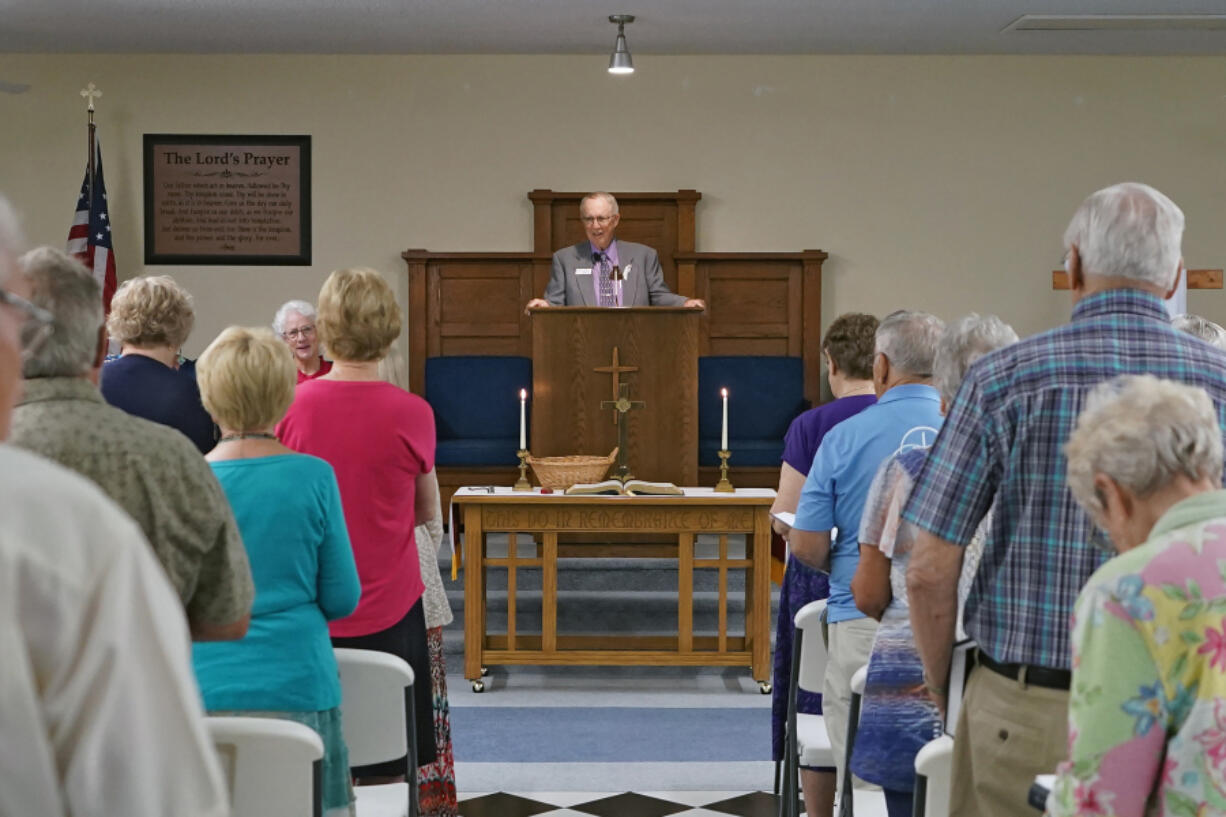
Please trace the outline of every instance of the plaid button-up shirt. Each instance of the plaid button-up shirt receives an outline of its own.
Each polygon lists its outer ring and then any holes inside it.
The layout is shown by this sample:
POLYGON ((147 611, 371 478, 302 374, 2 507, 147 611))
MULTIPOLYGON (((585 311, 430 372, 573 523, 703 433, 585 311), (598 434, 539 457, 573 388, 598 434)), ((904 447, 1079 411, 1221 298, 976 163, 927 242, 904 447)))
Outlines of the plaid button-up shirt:
POLYGON ((981 519, 996 505, 978 572, 965 608, 965 630, 996 661, 1070 668, 1070 615, 1080 589, 1107 555, 1089 542, 1102 535, 1075 502, 1066 484, 1066 460, 1061 450, 1092 387, 1116 375, 1146 374, 1203 387, 1218 407, 1219 420, 1226 429, 1226 354, 1195 338, 1172 328, 1161 300, 1138 289, 1115 289, 1087 296, 1076 305, 1070 323, 985 356, 969 369, 904 512, 904 518, 943 539, 962 546, 970 542, 981 519))

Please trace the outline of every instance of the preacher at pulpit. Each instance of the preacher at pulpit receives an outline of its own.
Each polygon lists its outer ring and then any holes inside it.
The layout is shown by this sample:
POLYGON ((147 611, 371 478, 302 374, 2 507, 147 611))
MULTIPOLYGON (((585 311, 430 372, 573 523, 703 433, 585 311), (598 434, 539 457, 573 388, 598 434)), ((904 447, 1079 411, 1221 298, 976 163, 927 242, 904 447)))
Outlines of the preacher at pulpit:
POLYGON ((568 306, 629 307, 634 306, 680 306, 705 308, 704 302, 670 292, 664 281, 656 250, 644 245, 615 239, 615 232, 620 218, 616 199, 606 191, 587 194, 579 203, 580 214, 588 240, 557 251, 553 256, 551 277, 543 298, 530 300, 527 307, 568 306))

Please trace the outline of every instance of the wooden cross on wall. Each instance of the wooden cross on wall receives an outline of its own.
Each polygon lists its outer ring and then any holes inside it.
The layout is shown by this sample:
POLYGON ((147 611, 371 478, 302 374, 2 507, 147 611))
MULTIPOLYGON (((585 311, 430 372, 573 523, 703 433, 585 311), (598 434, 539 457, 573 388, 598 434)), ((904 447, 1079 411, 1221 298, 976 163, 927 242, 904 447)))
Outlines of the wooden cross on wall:
MULTIPOLYGON (((1197 289, 1223 289, 1223 269, 1188 269, 1187 274, 1187 286, 1188 290, 1197 289)), ((1069 290, 1068 276, 1065 270, 1052 270, 1052 290, 1069 290)))
MULTIPOLYGON (((621 396, 621 382, 620 377, 622 373, 638 372, 638 366, 620 366, 619 347, 614 346, 612 350, 612 363, 608 366, 594 367, 593 372, 612 374, 612 400, 617 401, 621 396)), ((618 411, 613 413, 613 423, 617 424, 622 416, 618 411)), ((602 408, 606 406, 602 403, 602 408)))

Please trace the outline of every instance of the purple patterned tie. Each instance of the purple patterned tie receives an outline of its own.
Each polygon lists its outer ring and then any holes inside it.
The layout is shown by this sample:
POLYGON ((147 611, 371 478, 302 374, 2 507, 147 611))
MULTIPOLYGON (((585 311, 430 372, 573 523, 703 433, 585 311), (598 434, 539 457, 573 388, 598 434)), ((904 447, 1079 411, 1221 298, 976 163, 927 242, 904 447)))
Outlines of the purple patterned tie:
POLYGON ((609 307, 616 306, 614 295, 610 262, 607 254, 597 251, 592 254, 596 267, 593 272, 598 276, 597 301, 599 306, 609 307))

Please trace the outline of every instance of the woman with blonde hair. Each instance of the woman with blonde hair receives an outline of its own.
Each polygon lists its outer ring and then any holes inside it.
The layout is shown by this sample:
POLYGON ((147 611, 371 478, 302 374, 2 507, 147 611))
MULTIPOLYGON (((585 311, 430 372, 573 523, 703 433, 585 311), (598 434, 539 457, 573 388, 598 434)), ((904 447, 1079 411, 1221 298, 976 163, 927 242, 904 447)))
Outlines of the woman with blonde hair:
POLYGON ((192 363, 181 361, 180 350, 195 324, 191 296, 168 275, 140 277, 124 282, 114 295, 106 326, 110 338, 121 344, 121 358, 106 363, 101 372, 100 387, 106 402, 133 415, 175 428, 183 433, 205 454, 216 442, 216 428, 202 405, 192 363))
MULTIPOLYGON (((416 734, 410 733, 407 740, 415 741, 419 766, 433 763, 436 757, 433 725, 429 657, 422 597, 424 590, 414 528, 434 515, 437 492, 430 475, 434 468, 435 434, 433 412, 424 400, 381 379, 378 364, 401 332, 400 311, 389 284, 373 269, 356 268, 332 272, 319 295, 317 331, 334 359, 330 373, 300 385, 287 415, 278 428, 280 439, 291 448, 326 459, 335 469, 352 545, 362 583, 362 598, 353 614, 330 625, 334 646, 385 651, 407 660, 418 679, 405 703, 415 711, 416 734)), ((360 782, 381 782, 407 775, 406 759, 353 769, 360 782)))
POLYGON ((244 540, 256 591, 248 634, 239 642, 194 644, 193 659, 207 711, 288 718, 308 725, 319 733, 325 746, 322 780, 324 812, 335 815, 351 814, 353 801, 347 750, 343 740, 338 672, 327 624, 353 612, 361 590, 333 469, 323 460, 294 452, 277 441, 273 430, 294 397, 295 367, 289 349, 270 330, 230 327, 204 351, 197 366, 204 403, 223 431, 217 446, 206 456, 229 500, 244 540))

